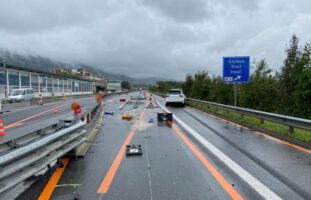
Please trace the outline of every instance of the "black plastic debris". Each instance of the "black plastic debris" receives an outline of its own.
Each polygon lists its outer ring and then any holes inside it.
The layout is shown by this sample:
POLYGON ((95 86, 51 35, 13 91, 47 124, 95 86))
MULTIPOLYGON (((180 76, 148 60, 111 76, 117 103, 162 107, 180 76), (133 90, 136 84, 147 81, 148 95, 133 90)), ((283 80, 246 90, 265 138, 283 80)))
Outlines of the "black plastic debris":
POLYGON ((173 119, 173 114, 171 113, 157 113, 157 117, 158 121, 171 121, 172 123, 173 119))
POLYGON ((126 145, 126 156, 131 156, 142 155, 142 152, 141 145, 136 145, 138 146, 134 145, 126 145))

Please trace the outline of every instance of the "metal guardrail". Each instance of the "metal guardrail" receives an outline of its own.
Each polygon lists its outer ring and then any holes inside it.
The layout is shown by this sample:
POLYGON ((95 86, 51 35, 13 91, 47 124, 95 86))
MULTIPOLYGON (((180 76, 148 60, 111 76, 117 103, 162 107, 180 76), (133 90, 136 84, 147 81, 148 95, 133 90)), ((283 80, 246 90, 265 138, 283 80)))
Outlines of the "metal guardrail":
MULTIPOLYGON (((53 124, 48 127, 29 133, 17 138, 12 139, 4 143, 0 144, 0 198, 3 193, 16 185, 37 174, 39 174, 56 164, 59 158, 70 152, 70 155, 76 155, 78 148, 86 141, 87 131, 83 129, 85 125, 95 120, 102 110, 103 104, 99 103, 92 108, 88 110, 85 109, 81 115, 74 116, 69 119, 60 120, 58 124, 53 124)), ((121 94, 125 92, 120 92, 118 93, 113 93, 105 96, 105 97, 117 94, 121 94)))
POLYGON ((85 123, 80 121, 74 125, 54 133, 22 147, 14 149, 5 154, 0 157, 0 165, 1 169, 0 174, 0 193, 1 193, 46 168, 53 162, 85 141, 84 135, 86 131, 81 129, 85 123))
POLYGON ((86 141, 86 130, 84 130, 84 125, 96 118, 98 113, 100 113, 102 109, 102 105, 100 102, 92 109, 70 119, 61 120, 62 123, 54 124, 48 127, 43 130, 39 130, 25 135, 19 138, 16 138, 0 145, 0 194, 38 173, 49 168, 56 163, 57 160, 69 152, 74 152, 69 155, 71 155, 76 153, 75 149, 81 145, 82 143, 86 141))
POLYGON ((199 100, 191 98, 187 98, 186 100, 188 101, 206 105, 212 107, 218 108, 227 111, 234 112, 239 114, 243 117, 244 115, 253 117, 258 118, 260 119, 260 123, 264 123, 264 120, 266 120, 281 124, 286 125, 289 127, 289 133, 293 133, 294 132, 294 128, 298 128, 311 131, 311 120, 299 118, 288 116, 272 113, 254 110, 243 108, 226 105, 217 103, 199 100))
MULTIPOLYGON (((266 112, 255 110, 238 107, 227 105, 211 102, 196 99, 190 98, 186 98, 186 101, 205 105, 211 107, 224 110, 230 112, 238 113, 239 114, 240 114, 242 118, 244 115, 253 117, 261 119, 260 120, 260 124, 264 123, 264 120, 266 120, 285 125, 289 127, 289 132, 290 134, 294 132, 294 128, 298 128, 306 130, 311 131, 311 120, 293 117, 284 115, 266 112)), ((153 92, 154 94, 162 96, 166 94, 161 93, 153 92)))

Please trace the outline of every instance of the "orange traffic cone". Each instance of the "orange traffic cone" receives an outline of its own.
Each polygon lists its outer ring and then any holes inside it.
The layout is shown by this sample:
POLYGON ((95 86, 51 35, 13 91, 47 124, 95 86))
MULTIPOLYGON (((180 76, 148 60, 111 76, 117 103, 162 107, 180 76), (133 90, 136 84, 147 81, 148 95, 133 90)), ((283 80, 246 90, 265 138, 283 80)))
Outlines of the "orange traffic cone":
POLYGON ((6 134, 4 131, 3 121, 4 120, 0 119, 0 135, 6 134))
POLYGON ((57 114, 58 112, 58 105, 56 103, 54 106, 54 113, 57 114))

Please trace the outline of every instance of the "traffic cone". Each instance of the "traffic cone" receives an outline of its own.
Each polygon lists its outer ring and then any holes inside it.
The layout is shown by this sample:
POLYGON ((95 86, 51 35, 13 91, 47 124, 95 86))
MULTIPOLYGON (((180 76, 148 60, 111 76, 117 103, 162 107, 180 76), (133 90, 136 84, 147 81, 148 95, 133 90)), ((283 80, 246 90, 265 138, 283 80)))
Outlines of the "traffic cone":
POLYGON ((3 121, 4 120, 0 119, 0 135, 6 134, 4 131, 3 121))
POLYGON ((57 114, 58 112, 58 105, 56 103, 54 106, 54 113, 57 114))

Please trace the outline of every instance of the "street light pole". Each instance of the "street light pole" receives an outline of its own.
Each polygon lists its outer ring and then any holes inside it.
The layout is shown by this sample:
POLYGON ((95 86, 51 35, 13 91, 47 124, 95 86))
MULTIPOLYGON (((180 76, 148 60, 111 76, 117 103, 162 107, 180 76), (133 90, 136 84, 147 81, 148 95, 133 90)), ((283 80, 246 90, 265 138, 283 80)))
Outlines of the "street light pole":
MULTIPOLYGON (((6 72, 6 64, 4 59, 1 59, 1 61, 3 65, 3 70, 5 74, 6 72)), ((2 110, 2 98, 0 95, 0 113, 2 110)))
POLYGON ((5 97, 8 97, 9 89, 9 83, 8 74, 8 70, 6 68, 6 60, 4 59, 3 58, 1 62, 2 62, 3 69, 6 75, 7 90, 5 94, 5 97))

